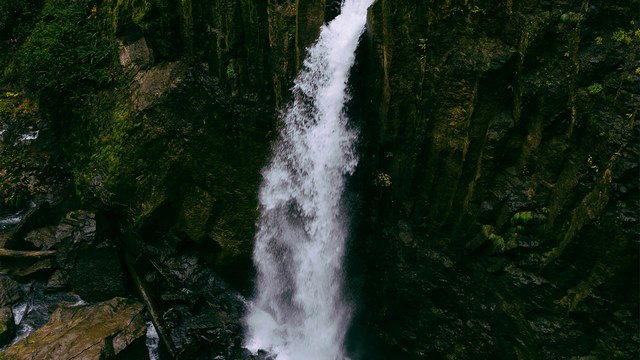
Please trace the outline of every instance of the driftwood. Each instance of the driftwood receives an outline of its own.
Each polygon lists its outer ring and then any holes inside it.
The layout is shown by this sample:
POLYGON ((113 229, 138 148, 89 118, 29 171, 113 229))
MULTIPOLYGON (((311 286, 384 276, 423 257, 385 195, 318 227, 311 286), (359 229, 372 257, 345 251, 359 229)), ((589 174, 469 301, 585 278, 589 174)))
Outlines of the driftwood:
POLYGON ((157 331, 169 354, 172 359, 176 359, 176 349, 170 337, 169 332, 163 325, 161 316, 155 306, 147 291, 145 286, 142 280, 137 273, 133 265, 133 260, 128 252, 125 256, 125 262, 136 287, 141 296, 143 302, 146 306, 149 312, 152 321, 157 331))
POLYGON ((0 257, 5 257, 19 259, 32 259, 36 260, 38 259, 42 259, 54 256, 56 253, 56 250, 30 251, 12 250, 8 249, 0 248, 0 257))

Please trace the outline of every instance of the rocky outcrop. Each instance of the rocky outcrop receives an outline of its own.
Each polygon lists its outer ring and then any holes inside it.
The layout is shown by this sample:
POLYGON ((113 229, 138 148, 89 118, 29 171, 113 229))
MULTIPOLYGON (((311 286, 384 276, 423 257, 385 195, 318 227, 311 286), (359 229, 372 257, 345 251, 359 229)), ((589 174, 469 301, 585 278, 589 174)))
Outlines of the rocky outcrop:
POLYGON ((31 359, 80 359, 93 360, 113 358, 126 352, 128 357, 121 357, 141 359, 148 358, 148 353, 144 343, 144 339, 146 328, 142 313, 143 307, 140 303, 133 302, 119 298, 88 306, 62 306, 54 311, 49 322, 23 340, 7 348, 3 354, 3 359, 18 359, 22 360, 31 359))

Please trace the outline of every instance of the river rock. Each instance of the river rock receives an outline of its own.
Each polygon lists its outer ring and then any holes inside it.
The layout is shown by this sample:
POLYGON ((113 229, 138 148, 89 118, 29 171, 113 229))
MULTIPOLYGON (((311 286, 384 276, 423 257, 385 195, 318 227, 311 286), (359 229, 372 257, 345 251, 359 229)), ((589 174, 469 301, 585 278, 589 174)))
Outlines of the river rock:
POLYGON ((10 307, 0 307, 0 346, 3 346, 10 342, 15 335, 15 326, 14 319, 12 311, 10 307))
MULTIPOLYGON (((143 305, 123 298, 115 298, 97 304, 85 306, 61 306, 55 310, 47 324, 24 339, 6 349, 3 359, 37 360, 57 360, 64 359, 87 360, 109 359, 117 355, 122 358, 123 352, 135 353, 139 356, 145 356, 144 339, 146 331, 146 326, 143 317, 143 305), (143 347, 136 351, 136 347, 143 347)), ((134 357, 139 360, 145 357, 134 357)))
POLYGON ((45 202, 29 208, 25 210, 19 217, 20 221, 11 231, 4 245, 7 248, 20 248, 20 241, 25 234, 31 230, 42 225, 42 224, 46 222, 50 208, 49 204, 45 202))
POLYGON ((50 277, 47 281, 46 286, 47 291, 53 292, 65 289, 68 287, 68 282, 67 275, 60 270, 56 270, 50 277))
POLYGON ((18 283, 7 276, 0 276, 0 306, 9 306, 20 300, 21 296, 21 292, 18 283))
POLYGON ((48 274, 52 272, 55 267, 52 259, 44 259, 38 261, 31 264, 20 265, 12 267, 10 274, 16 278, 20 279, 24 279, 36 277, 40 276, 44 274, 48 274))
POLYGON ((37 248, 42 250, 46 250, 50 249, 57 243, 56 234, 56 226, 49 226, 47 227, 39 228, 32 231, 26 234, 24 240, 37 248))
POLYGON ((56 240, 60 242, 69 241, 77 243, 80 242, 91 242, 95 239, 96 226, 95 213, 81 210, 77 210, 68 213, 63 220, 58 226, 56 230, 56 240))
MULTIPOLYGON (((145 250, 145 256, 138 256, 136 266, 144 271, 141 283, 147 293, 161 295, 156 298, 155 306, 158 314, 155 320, 160 337, 167 345, 172 359, 187 360, 199 358, 213 359, 220 357, 227 359, 246 359, 242 345, 242 320, 245 306, 239 294, 230 288, 221 277, 205 264, 197 254, 189 250, 168 254, 166 246, 163 251, 150 244, 145 250)), ((164 241, 174 241, 168 238, 164 241)))

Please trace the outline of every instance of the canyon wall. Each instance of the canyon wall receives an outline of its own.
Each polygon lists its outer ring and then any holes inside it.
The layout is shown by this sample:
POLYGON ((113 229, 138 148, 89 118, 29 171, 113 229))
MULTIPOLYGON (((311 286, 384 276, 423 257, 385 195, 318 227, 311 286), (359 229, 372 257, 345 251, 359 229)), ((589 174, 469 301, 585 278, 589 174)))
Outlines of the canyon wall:
MULTIPOLYGON (((355 358, 518 358, 545 359, 595 357, 629 358, 638 352, 638 170, 639 47, 638 1, 435 0, 426 2, 378 0, 370 10, 367 30, 358 52, 351 83, 353 99, 348 111, 361 133, 359 168, 350 183, 354 226, 347 267, 354 301, 360 304, 349 342, 355 358)), ((0 188, 4 208, 17 210, 31 200, 50 199, 50 193, 67 191, 82 207, 103 212, 123 239, 120 251, 141 257, 158 255, 170 269, 169 259, 191 259, 217 272, 245 295, 251 293, 253 277, 251 258, 261 168, 265 165, 278 125, 278 112, 289 102, 289 89, 306 51, 317 35, 319 26, 336 14, 338 1, 282 0, 165 0, 39 1, 30 8, 1 3, 13 17, 0 18, 3 47, 0 111, 5 138, 37 129, 41 132, 37 150, 5 145, 0 149, 6 164, 21 164, 3 170, 0 188), (90 37, 54 36, 72 15, 90 37), (60 62, 71 72, 55 72, 60 62)), ((143 274, 163 272, 142 260, 133 265, 143 274)))

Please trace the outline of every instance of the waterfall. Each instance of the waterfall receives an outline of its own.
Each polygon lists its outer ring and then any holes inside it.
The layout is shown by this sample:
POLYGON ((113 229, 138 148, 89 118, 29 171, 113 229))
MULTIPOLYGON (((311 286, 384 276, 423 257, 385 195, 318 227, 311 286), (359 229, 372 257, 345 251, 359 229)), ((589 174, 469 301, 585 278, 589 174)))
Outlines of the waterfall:
POLYGON ((348 98, 347 89, 348 76, 355 59, 355 51, 366 22, 367 9, 375 0, 347 0, 342 3, 341 13, 330 23, 322 27, 319 39, 310 49, 293 87, 293 101, 283 116, 284 123, 274 148, 271 162, 264 171, 259 197, 261 213, 258 222, 253 259, 257 269, 256 295, 249 307, 246 319, 246 346, 253 351, 263 349, 277 356, 277 360, 346 360, 343 349, 345 334, 350 321, 351 309, 343 295, 343 276, 342 266, 349 223, 341 205, 346 176, 353 172, 357 163, 354 146, 357 136, 355 130, 349 128, 343 107, 348 98))

